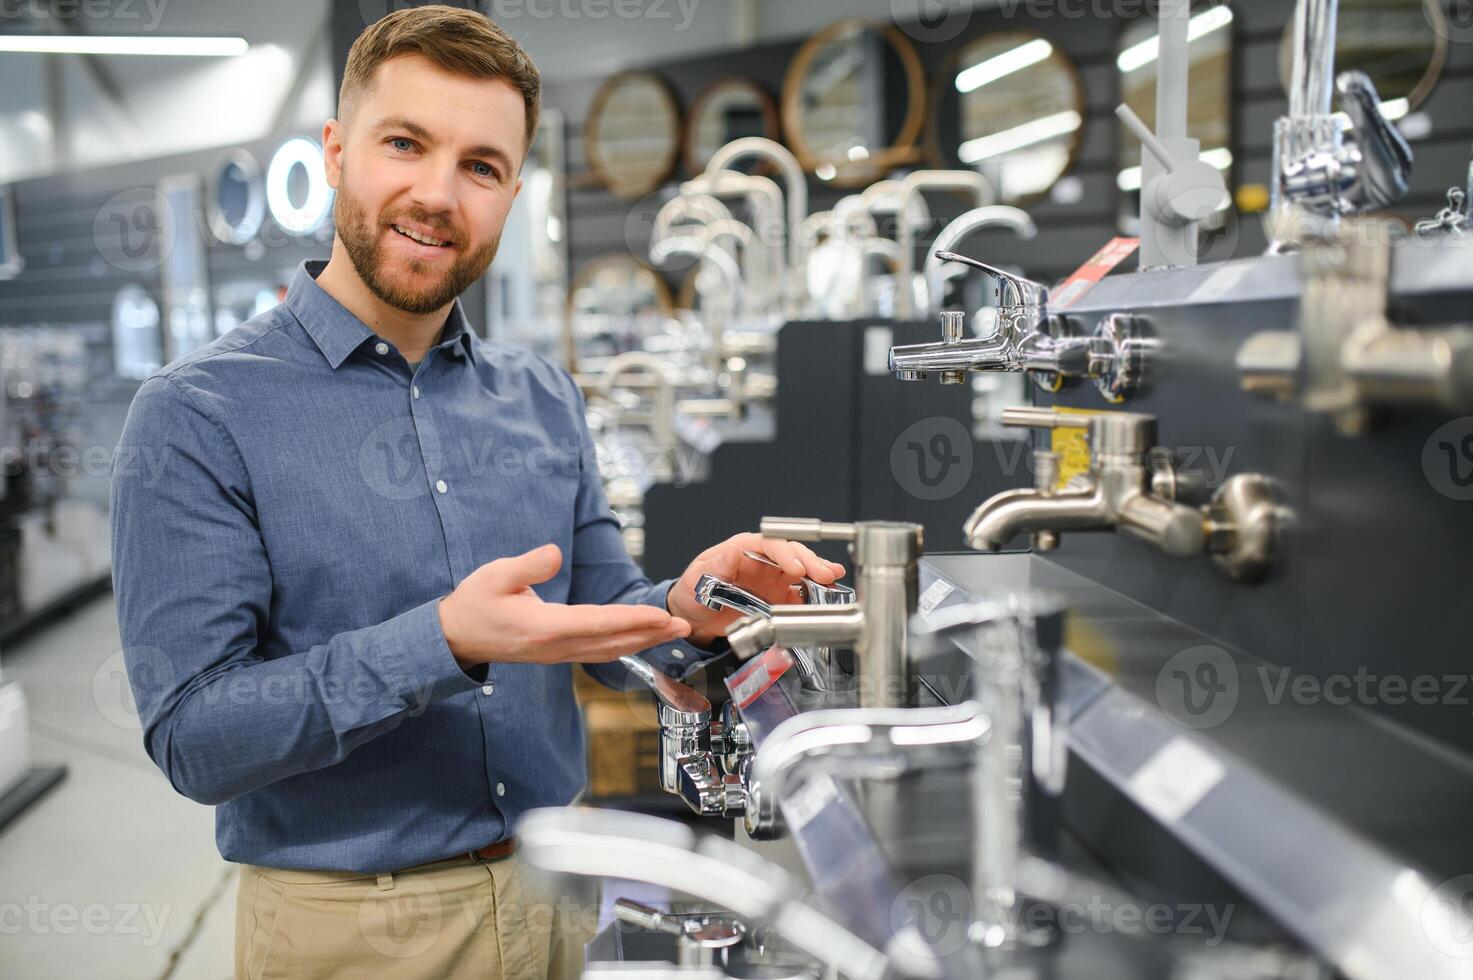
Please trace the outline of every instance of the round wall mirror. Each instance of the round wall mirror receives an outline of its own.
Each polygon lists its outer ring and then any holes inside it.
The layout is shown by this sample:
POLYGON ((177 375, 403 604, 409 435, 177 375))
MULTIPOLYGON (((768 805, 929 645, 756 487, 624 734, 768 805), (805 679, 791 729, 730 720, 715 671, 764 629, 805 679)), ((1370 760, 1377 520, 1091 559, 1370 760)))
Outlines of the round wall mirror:
POLYGON ((613 253, 594 257, 580 269, 573 282, 569 297, 567 349, 571 370, 598 359, 642 348, 644 338, 662 329, 664 322, 673 312, 673 300, 668 286, 662 277, 627 254, 613 253))
MULTIPOLYGON (((1387 117, 1395 121, 1421 105, 1436 85, 1446 63, 1450 31, 1445 12, 1439 0, 1340 0, 1335 61, 1335 74, 1350 70, 1364 71, 1375 85, 1387 117)), ((1280 79, 1286 93, 1292 73, 1293 49, 1293 22, 1291 18, 1282 38, 1279 55, 1280 79)))
MULTIPOLYGON (((1188 104, 1187 137, 1200 141, 1200 158, 1223 172, 1231 189, 1232 152, 1233 12, 1228 6, 1198 3, 1189 24, 1190 98, 1188 104)), ((1154 17, 1142 16, 1127 24, 1121 34, 1116 62, 1122 99, 1153 131, 1156 123, 1158 24, 1154 17)), ((1142 182, 1142 145, 1124 124, 1118 124, 1116 184, 1120 192, 1119 229, 1129 234, 1139 233, 1140 193, 1142 182)))
POLYGON ((989 34, 968 42, 946 63, 933 94, 928 140, 930 152, 939 167, 975 169, 991 180, 1001 201, 1017 203, 1044 194, 1073 166, 1081 147, 1086 110, 1085 94, 1078 70, 1064 50, 1045 37, 1028 31, 989 34))
POLYGON ((924 124, 925 82, 919 57, 908 38, 893 26, 853 18, 832 24, 802 44, 784 78, 781 115, 789 146, 803 165, 821 179, 843 186, 865 185, 892 168, 915 160, 915 144, 924 124))
POLYGON ((595 95, 585 125, 585 151, 589 167, 597 179, 615 196, 628 199, 638 198, 658 187, 673 171, 680 148, 680 113, 674 94, 660 76, 648 72, 630 72, 607 79, 595 95))
POLYGON ((685 167, 690 174, 700 174, 717 149, 738 138, 752 136, 778 138, 778 117, 774 101, 759 84, 750 79, 730 77, 715 81, 698 94, 688 114, 685 130, 685 167))
POLYGON ((257 236, 266 213, 266 198, 264 176, 260 165, 250 153, 239 149, 228 152, 210 176, 206 202, 207 216, 212 232, 221 242, 234 245, 243 245, 257 236))

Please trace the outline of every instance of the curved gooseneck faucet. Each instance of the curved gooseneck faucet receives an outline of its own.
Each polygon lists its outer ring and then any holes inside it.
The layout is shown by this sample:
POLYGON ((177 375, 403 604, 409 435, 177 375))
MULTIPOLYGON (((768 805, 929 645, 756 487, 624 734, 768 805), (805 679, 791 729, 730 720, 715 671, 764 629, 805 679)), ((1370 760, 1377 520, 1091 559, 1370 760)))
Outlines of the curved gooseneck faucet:
POLYGON ((963 240, 973 233, 986 228, 1000 226, 1010 228, 1022 239, 1029 240, 1037 235, 1037 227, 1027 213, 1018 208, 1002 205, 976 207, 964 213, 946 225, 938 235, 923 267, 927 290, 927 300, 932 314, 941 313, 946 266, 939 253, 954 251, 963 240))

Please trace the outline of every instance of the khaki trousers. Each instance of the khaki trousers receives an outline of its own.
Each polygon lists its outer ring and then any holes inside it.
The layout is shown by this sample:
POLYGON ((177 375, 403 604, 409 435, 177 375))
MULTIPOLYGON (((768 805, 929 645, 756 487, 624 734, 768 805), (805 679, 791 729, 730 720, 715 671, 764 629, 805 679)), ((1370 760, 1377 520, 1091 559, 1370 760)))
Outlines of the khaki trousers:
POLYGON ((537 888, 520 859, 515 854, 489 863, 465 856, 383 875, 282 870, 241 865, 236 911, 235 970, 237 980, 318 980, 475 978, 484 980, 576 980, 584 966, 584 946, 597 932, 598 902, 595 892, 549 894, 537 888))

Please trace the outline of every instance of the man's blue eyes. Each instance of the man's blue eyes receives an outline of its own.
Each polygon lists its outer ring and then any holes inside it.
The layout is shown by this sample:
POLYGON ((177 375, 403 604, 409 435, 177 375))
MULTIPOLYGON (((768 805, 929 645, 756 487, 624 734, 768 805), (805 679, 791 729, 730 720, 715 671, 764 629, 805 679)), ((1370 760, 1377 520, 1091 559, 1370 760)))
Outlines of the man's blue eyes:
MULTIPOLYGON (((498 175, 495 170, 485 163, 478 162, 471 165, 477 176, 494 178, 498 175)), ((414 148, 413 142, 406 138, 398 137, 387 140, 394 148, 404 153, 414 148)))

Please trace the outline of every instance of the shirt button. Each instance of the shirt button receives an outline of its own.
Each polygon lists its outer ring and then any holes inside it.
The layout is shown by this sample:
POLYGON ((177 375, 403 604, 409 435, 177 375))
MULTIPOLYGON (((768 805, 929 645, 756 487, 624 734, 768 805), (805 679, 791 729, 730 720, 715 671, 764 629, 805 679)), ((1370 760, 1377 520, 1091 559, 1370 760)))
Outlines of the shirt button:
POLYGON ((380 355, 387 355, 390 349, 387 343, 381 341, 375 344, 375 351, 380 355))
POLYGON ((481 693, 488 696, 494 693, 494 683, 487 683, 481 687, 481 693))
POLYGON ((498 782, 496 785, 496 791, 498 796, 505 796, 505 788, 504 783, 498 782))
POLYGON ((412 388, 412 394, 414 399, 418 399, 421 397, 421 393, 420 389, 418 385, 414 385, 412 388))
POLYGON ((441 494, 446 494, 448 491, 448 484, 442 479, 435 484, 436 490, 441 494))
POLYGON ((672 650, 671 655, 674 659, 679 660, 683 660, 685 656, 684 652, 680 650, 672 650))

